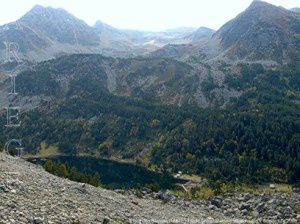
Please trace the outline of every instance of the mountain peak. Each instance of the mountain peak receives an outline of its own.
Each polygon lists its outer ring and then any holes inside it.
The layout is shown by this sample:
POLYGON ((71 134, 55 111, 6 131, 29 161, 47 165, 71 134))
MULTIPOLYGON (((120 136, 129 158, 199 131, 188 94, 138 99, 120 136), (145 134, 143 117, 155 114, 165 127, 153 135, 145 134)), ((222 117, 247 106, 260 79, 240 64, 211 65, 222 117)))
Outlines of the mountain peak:
POLYGON ((266 2, 259 0, 256 0, 252 1, 252 2, 249 7, 257 7, 268 6, 272 6, 272 5, 266 2))
POLYGON ((29 11, 36 11, 45 9, 45 7, 41 5, 37 4, 35 5, 34 5, 32 9, 29 11))
POLYGON ((65 10, 61 8, 44 7, 44 6, 36 4, 30 11, 29 11, 23 16, 19 19, 22 20, 30 20, 34 18, 46 17, 50 18, 51 17, 56 16, 63 17, 61 16, 68 17, 73 17, 72 15, 65 10))
POLYGON ((93 46, 97 44, 99 39, 96 33, 93 28, 89 27, 84 21, 77 18, 65 10, 60 8, 45 7, 40 5, 35 5, 32 9, 19 19, 20 23, 30 28, 30 30, 39 35, 39 38, 44 38, 48 40, 50 39, 55 42, 72 44, 76 45, 86 45, 93 46))
POLYGON ((270 11, 276 10, 280 10, 284 9, 283 10, 285 9, 281 7, 278 7, 269 3, 262 1, 258 0, 254 0, 246 10, 244 13, 250 11, 255 11, 257 13, 262 13, 262 14, 266 11, 272 10, 270 11))
POLYGON ((35 4, 37 5, 32 6, 34 7, 28 11, 25 15, 21 17, 21 19, 25 18, 29 16, 40 14, 44 13, 46 11, 46 7, 45 7, 41 5, 35 4))
POLYGON ((105 23, 100 20, 97 20, 94 25, 93 27, 97 29, 109 28, 113 28, 113 27, 105 23))
POLYGON ((227 50, 227 55, 232 55, 239 58, 250 57, 254 60, 260 60, 266 58, 281 62, 286 54, 287 47, 297 43, 297 34, 296 25, 299 21, 300 17, 294 13, 281 7, 278 7, 262 1, 253 1, 251 5, 243 12, 220 28, 214 36, 214 38, 220 40, 222 48, 227 50))

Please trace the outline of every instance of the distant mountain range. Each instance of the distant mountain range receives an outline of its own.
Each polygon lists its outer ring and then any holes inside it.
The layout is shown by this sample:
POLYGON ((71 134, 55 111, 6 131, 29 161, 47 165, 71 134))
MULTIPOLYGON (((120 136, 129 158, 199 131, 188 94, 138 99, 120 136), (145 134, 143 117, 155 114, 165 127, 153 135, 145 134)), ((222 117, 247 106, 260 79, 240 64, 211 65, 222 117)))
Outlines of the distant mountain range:
MULTIPOLYGON (((104 84, 109 92, 116 95, 155 100, 168 104, 176 104, 195 103, 201 107, 222 106, 229 102, 231 98, 237 98, 247 91, 245 85, 232 87, 228 81, 234 75, 238 77, 242 75, 241 64, 245 64, 246 68, 250 71, 251 64, 257 65, 258 70, 256 74, 265 69, 274 69, 287 65, 300 71, 300 26, 300 14, 260 1, 254 1, 246 10, 215 32, 208 28, 202 27, 198 29, 188 28, 180 28, 158 33, 127 30, 120 30, 99 21, 92 27, 61 9, 46 8, 39 6, 35 7, 17 22, 18 28, 14 23, 1 27, 0 37, 3 41, 9 39, 19 43, 21 52, 26 59, 44 60, 64 54, 83 53, 101 53, 105 55, 124 56, 133 56, 126 60, 116 59, 98 59, 87 57, 85 63, 91 67, 94 62, 106 72, 107 79, 104 84), (145 57, 132 57, 141 54, 145 57), (159 46, 163 46, 156 50, 159 46)), ((84 62, 79 67, 74 65, 73 71, 80 72, 84 62)), ((69 83, 72 78, 71 74, 62 79, 69 83)), ((66 64, 68 60, 74 60, 74 57, 63 59, 66 64)), ((2 45, 2 55, 4 55, 4 50, 2 45)))
POLYGON ((185 27, 158 32, 146 32, 131 30, 120 30, 98 20, 92 28, 83 21, 75 17, 63 9, 56 9, 49 7, 36 6, 17 21, 0 27, 0 58, 5 59, 5 47, 4 42, 13 42, 18 44, 21 58, 32 61, 42 61, 65 54, 84 53, 98 53, 109 56, 130 57, 149 54, 153 57, 187 58, 191 55, 200 59, 225 58, 232 60, 260 60, 284 63, 290 56, 297 55, 299 49, 297 44, 299 40, 299 13, 299 8, 288 10, 260 1, 254 1, 248 9, 224 25, 217 31, 204 27, 198 29, 185 27))
POLYGON ((4 42, 14 42, 18 44, 21 56, 25 59, 36 61, 46 60, 63 54, 82 53, 99 53, 112 56, 126 56, 141 55, 159 48, 167 44, 177 44, 188 43, 192 41, 209 38, 214 31, 207 28, 199 28, 199 30, 192 28, 182 28, 170 30, 162 32, 147 32, 124 30, 117 29, 99 21, 98 20, 92 28, 83 21, 75 17, 63 9, 57 9, 36 5, 35 7, 18 20, 0 27, 1 56, 4 57, 5 49, 4 42))

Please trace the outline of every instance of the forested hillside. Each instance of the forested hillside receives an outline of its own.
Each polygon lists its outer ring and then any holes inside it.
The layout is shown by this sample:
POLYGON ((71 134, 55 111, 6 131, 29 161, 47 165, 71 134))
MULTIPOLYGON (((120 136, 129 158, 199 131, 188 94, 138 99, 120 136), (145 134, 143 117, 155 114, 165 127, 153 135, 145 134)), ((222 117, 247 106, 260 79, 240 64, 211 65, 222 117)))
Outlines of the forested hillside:
MULTIPOLYGON (((48 146, 56 147, 60 153, 75 155, 81 153, 105 157, 135 160, 144 165, 155 167, 159 170, 166 170, 174 172, 180 170, 189 173, 195 173, 213 179, 227 181, 238 180, 248 182, 276 181, 281 182, 297 182, 300 178, 300 93, 300 85, 299 74, 296 69, 290 70, 284 67, 276 70, 258 70, 246 64, 240 66, 244 69, 241 76, 231 76, 226 78, 226 82, 230 88, 244 88, 249 89, 243 95, 223 108, 212 108, 202 109, 192 104, 185 104, 180 107, 167 105, 157 101, 114 95, 107 90, 106 75, 102 68, 97 66, 93 67, 89 64, 79 68, 73 65, 79 59, 84 61, 87 55, 78 55, 76 60, 71 60, 75 56, 65 57, 62 64, 59 59, 41 63, 31 70, 23 72, 17 77, 18 89, 21 96, 32 96, 37 95, 50 97, 51 100, 42 101, 38 108, 24 112, 22 116, 22 125, 18 135, 23 139, 28 153, 36 153, 41 147, 41 141, 48 146)), ((1 144, 5 142, 4 136, 16 136, 16 133, 9 132, 9 129, 1 129, 1 144)), ((102 56, 87 56, 97 61, 102 56)), ((4 114, 0 122, 5 121, 4 114)))

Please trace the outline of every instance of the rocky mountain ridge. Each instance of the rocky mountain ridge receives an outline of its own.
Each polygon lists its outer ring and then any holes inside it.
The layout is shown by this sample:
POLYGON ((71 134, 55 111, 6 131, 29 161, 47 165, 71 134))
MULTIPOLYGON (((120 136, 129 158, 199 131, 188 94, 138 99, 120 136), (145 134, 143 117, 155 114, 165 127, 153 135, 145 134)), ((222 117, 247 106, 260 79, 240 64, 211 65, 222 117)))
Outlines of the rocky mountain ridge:
POLYGON ((129 31, 117 29, 99 21, 92 27, 69 13, 63 9, 57 9, 36 5, 22 17, 18 20, 0 27, 0 49, 1 61, 5 60, 5 46, 4 42, 12 42, 18 45, 20 56, 23 60, 38 61, 47 60, 63 54, 86 53, 100 53, 111 56, 127 56, 142 55, 148 52, 170 43, 187 43, 197 39, 205 39, 210 37, 213 31, 207 28, 201 30, 201 35, 194 36, 192 40, 188 35, 192 35, 197 29, 179 29, 175 32, 173 30, 162 32, 151 32, 129 31))

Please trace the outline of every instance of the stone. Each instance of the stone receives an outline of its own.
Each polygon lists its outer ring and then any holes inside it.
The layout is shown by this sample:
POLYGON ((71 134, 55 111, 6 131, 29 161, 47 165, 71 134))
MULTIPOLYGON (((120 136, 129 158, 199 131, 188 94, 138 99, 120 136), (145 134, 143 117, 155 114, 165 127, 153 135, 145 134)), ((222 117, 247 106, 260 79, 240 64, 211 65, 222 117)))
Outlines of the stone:
POLYGON ((250 193, 248 193, 244 195, 244 200, 247 201, 251 199, 252 197, 250 193))
POLYGON ((203 220, 203 223, 208 220, 212 223, 255 223, 261 219, 265 220, 269 223, 291 223, 290 220, 295 218, 296 222, 300 223, 300 218, 296 213, 296 206, 299 201, 300 197, 299 193, 287 194, 277 193, 263 195, 241 194, 237 192, 232 192, 231 194, 218 196, 208 200, 189 200, 179 196, 174 196, 173 192, 167 191, 161 191, 157 193, 144 189, 142 190, 148 195, 146 199, 141 199, 136 196, 134 190, 130 190, 114 191, 75 182, 49 174, 40 167, 32 164, 20 159, 12 162, 7 160, 4 155, 0 152, 0 160, 2 157, 4 161, 0 163, 0 223, 28 223, 32 224, 47 223, 94 223, 101 222, 105 217, 110 217, 112 221, 115 220, 126 223, 132 223, 132 220, 146 220, 139 223, 148 223, 147 220, 203 220), (16 175, 8 172, 6 174, 4 170, 14 170, 18 175, 18 180, 16 180, 16 175), (10 193, 13 189, 17 193, 10 193), (167 204, 165 200, 169 200, 167 204))
POLYGON ((250 209, 250 205, 246 203, 242 203, 241 207, 240 205, 240 210, 249 210, 250 209))
POLYGON ((44 219, 39 217, 35 217, 33 220, 34 224, 42 224, 44 221, 44 219))
POLYGON ((256 208, 256 210, 260 213, 262 213, 265 209, 265 205, 262 201, 262 203, 259 203, 256 208))
POLYGON ((253 211, 252 214, 253 217, 258 218, 260 216, 259 212, 255 211, 253 211))
POLYGON ((241 210, 242 215, 245 216, 248 214, 248 210, 246 209, 242 209, 244 210, 241 210))
POLYGON ((215 198, 211 200, 211 204, 219 208, 222 206, 222 203, 220 199, 216 198, 215 198))

